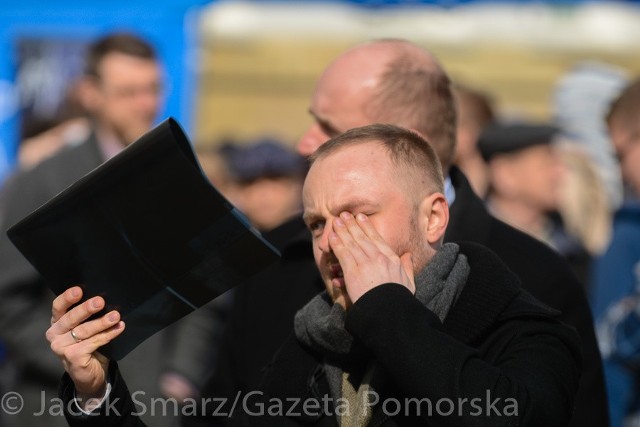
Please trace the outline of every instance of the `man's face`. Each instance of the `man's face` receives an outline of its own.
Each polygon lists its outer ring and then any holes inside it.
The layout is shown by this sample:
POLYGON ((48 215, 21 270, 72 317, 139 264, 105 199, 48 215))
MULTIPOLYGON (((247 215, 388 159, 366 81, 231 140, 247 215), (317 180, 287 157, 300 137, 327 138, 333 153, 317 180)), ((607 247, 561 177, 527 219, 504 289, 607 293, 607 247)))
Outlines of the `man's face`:
POLYGON ((557 208, 558 191, 562 177, 562 167, 559 159, 551 145, 536 145, 509 156, 507 160, 507 173, 502 175, 508 182, 498 187, 506 189, 507 194, 502 194, 503 197, 518 201, 543 211, 550 211, 557 208))
POLYGON ((640 194, 640 130, 630 131, 627 126, 620 123, 615 123, 610 126, 610 136, 620 162, 620 166, 624 182, 632 186, 636 194, 640 194))
POLYGON ((406 186, 403 186, 397 170, 392 164, 383 148, 375 143, 364 143, 341 149, 314 163, 307 176, 303 191, 304 219, 312 234, 314 257, 327 291, 334 301, 348 309, 351 303, 343 284, 332 284, 332 279, 342 277, 342 270, 329 244, 329 233, 333 231, 334 222, 344 210, 354 215, 361 213, 367 215, 376 230, 393 251, 400 256, 411 251, 414 269, 421 269, 429 259, 429 244, 420 231, 417 204, 412 196, 407 194, 406 186))
POLYGON ((157 62, 119 53, 109 53, 101 62, 99 68, 99 77, 92 82, 92 99, 90 108, 103 126, 111 131, 124 143, 128 144, 134 141, 151 128, 158 113, 162 102, 162 92, 161 71, 157 62))
POLYGON ((635 141, 629 144, 626 148, 626 150, 620 159, 621 169, 624 181, 629 184, 637 195, 640 195, 640 134, 635 134, 635 141))
POLYGON ((302 179, 297 177, 262 177, 240 187, 237 197, 237 205, 260 231, 267 231, 272 229, 294 215, 300 213, 302 179))

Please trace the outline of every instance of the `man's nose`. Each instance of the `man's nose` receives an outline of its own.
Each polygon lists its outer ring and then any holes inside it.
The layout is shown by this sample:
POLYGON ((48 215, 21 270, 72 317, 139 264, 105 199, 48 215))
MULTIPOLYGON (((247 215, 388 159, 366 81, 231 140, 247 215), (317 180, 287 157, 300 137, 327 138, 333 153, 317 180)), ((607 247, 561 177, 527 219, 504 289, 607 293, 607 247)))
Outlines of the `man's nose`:
POLYGON ((318 246, 320 250, 324 253, 330 253, 332 250, 329 243, 329 236, 330 234, 333 230, 332 226, 328 221, 325 225, 321 237, 320 235, 318 246))
POLYGON ((296 147, 297 152, 302 156, 307 157, 314 153, 323 143, 329 139, 327 135, 324 134, 319 125, 314 123, 307 130, 300 139, 296 147))

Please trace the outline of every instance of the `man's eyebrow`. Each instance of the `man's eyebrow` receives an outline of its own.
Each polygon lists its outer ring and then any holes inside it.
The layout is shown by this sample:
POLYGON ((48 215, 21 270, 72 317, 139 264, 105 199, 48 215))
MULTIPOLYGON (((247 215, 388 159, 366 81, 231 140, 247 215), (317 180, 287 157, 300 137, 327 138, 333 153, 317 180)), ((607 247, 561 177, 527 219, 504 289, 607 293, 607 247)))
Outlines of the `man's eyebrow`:
POLYGON ((350 200, 335 207, 332 213, 337 216, 342 212, 347 212, 354 213, 358 208, 369 207, 376 209, 379 205, 367 199, 353 199, 355 200, 350 200))
POLYGON ((337 128, 335 125, 334 125, 328 120, 321 117, 317 114, 310 108, 309 107, 308 112, 314 119, 326 132, 331 134, 333 135, 337 135, 341 133, 337 128))
POLYGON ((312 212, 306 211, 303 214, 303 220, 305 224, 309 224, 314 221, 322 218, 320 215, 315 212, 311 211, 312 212))

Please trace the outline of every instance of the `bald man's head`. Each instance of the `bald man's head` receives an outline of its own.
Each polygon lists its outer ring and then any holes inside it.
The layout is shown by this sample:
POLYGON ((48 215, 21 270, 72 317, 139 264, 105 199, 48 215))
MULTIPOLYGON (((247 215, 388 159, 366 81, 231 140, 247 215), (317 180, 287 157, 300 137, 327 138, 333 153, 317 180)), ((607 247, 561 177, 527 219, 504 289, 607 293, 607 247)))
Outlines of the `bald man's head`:
POLYGON ((408 41, 395 39, 384 39, 363 43, 348 50, 333 61, 325 70, 319 81, 311 103, 310 112, 317 121, 300 140, 299 151, 305 155, 309 155, 328 139, 355 127, 376 123, 388 123, 412 129, 422 134, 433 145, 446 171, 450 163, 455 147, 455 107, 448 77, 434 56, 422 48, 408 41))

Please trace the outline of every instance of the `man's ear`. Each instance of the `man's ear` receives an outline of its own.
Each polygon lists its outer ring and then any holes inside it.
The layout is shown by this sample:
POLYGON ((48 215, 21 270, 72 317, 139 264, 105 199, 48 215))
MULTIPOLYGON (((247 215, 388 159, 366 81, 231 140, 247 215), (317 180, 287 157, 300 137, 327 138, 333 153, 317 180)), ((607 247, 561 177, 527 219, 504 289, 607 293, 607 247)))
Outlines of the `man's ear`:
POLYGON ((421 221, 421 228, 430 245, 435 245, 441 242, 444 236, 449 220, 449 208, 445 196, 441 193, 437 192, 428 196, 421 202, 419 210, 421 221))

